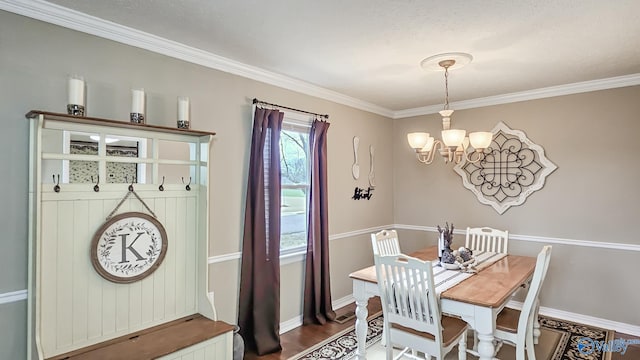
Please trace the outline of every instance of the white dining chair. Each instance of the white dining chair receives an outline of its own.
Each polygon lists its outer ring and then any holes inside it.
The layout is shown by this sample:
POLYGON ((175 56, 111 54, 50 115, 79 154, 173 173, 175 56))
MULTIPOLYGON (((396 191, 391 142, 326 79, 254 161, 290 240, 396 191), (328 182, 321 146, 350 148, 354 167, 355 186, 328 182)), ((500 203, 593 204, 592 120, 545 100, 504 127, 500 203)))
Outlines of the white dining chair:
POLYGON ((466 247, 472 250, 493 252, 500 253, 508 253, 508 245, 509 235, 508 231, 504 231, 487 227, 483 227, 473 228, 467 227, 465 246, 466 247))
POLYGON ((510 308, 504 308, 498 315, 496 321, 496 328, 494 335, 499 344, 496 348, 496 353, 504 342, 514 345, 516 348, 516 360, 525 360, 525 350, 528 360, 535 360, 535 356, 533 336, 533 324, 536 320, 537 314, 536 310, 538 301, 538 297, 548 269, 551 255, 551 245, 546 245, 538 255, 532 280, 530 284, 528 292, 521 310, 517 310, 510 308))
POLYGON ((395 255, 401 253, 398 237, 396 230, 383 230, 377 233, 371 234, 372 246, 374 255, 395 255))
POLYGON ((435 292, 432 262, 424 261, 402 254, 383 256, 378 255, 374 256, 378 283, 383 311, 384 324, 388 330, 385 334, 386 340, 386 360, 393 360, 393 345, 404 348, 395 359, 405 356, 410 349, 415 356, 419 352, 425 353, 425 358, 430 360, 433 355, 436 359, 443 359, 457 343, 459 359, 466 359, 466 336, 467 324, 462 319, 441 315, 439 297, 435 292))

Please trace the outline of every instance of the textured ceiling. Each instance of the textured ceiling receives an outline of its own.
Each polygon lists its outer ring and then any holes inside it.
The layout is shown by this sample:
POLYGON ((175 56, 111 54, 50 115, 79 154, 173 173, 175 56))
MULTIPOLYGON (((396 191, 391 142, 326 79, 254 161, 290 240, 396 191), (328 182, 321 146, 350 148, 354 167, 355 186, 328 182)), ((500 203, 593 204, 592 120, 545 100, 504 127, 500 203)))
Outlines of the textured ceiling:
POLYGON ((246 64, 294 78, 395 111, 442 104, 444 96, 444 81, 442 72, 424 72, 419 64, 423 58, 445 52, 468 52, 475 58, 469 65, 450 73, 450 101, 460 101, 554 86, 640 73, 640 0, 519 0, 467 0, 463 1, 389 0, 235 0, 222 1, 216 0, 51 0, 56 4, 213 53, 246 64))

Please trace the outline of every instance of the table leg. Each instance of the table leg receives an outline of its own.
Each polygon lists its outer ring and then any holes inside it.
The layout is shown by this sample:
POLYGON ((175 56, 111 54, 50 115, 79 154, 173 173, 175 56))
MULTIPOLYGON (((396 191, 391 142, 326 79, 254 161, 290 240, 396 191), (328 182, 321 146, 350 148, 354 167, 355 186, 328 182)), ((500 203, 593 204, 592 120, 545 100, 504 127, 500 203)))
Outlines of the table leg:
POLYGON ((479 360, 490 360, 494 358, 495 347, 493 343, 494 338, 493 334, 485 334, 478 332, 478 339, 479 341, 477 349, 479 356, 479 360))
POLYGON ((368 325, 367 321, 368 311, 367 307, 369 296, 366 291, 364 283, 354 280, 353 287, 353 295, 355 299, 356 308, 355 313, 356 316, 355 329, 357 341, 357 348, 356 355, 358 360, 366 360, 366 337, 368 325))
POLYGON ((479 360, 489 360, 494 359, 495 352, 494 339, 493 333, 495 328, 495 317, 492 309, 476 307, 476 310, 474 322, 474 326, 477 332, 478 342, 477 351, 479 356, 479 360))

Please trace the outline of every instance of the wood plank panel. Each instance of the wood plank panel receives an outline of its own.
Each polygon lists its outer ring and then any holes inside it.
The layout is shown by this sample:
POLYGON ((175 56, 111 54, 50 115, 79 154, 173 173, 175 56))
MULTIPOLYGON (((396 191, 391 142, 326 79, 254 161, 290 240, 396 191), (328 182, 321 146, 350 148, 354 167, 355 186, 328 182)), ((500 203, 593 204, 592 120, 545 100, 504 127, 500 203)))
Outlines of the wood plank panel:
MULTIPOLYGON (((86 340, 91 343, 94 339, 98 339, 102 336, 103 322, 102 318, 103 296, 102 279, 95 271, 92 265, 87 265, 87 292, 88 296, 87 313, 87 323, 88 331, 86 340)), ((107 215, 110 210, 106 209, 112 205, 107 202, 107 205, 104 200, 93 200, 88 202, 90 215, 89 226, 92 232, 92 236, 88 241, 85 256, 89 259, 89 253, 90 243, 97 227, 96 225, 104 221, 106 212, 107 215)))
POLYGON ((37 311, 41 322, 41 343, 44 352, 53 351, 56 347, 56 332, 55 325, 57 321, 56 303, 57 281, 56 271, 58 259, 55 255, 57 252, 58 221, 57 202, 43 202, 41 208, 42 217, 41 221, 42 231, 42 241, 38 244, 40 255, 40 266, 37 274, 41 277, 37 291, 40 299, 37 311))
POLYGON ((58 225, 57 250, 56 255, 59 259, 55 273, 57 278, 56 297, 56 307, 57 319, 56 330, 57 334, 56 347, 68 347, 73 343, 72 336, 73 300, 72 301, 73 289, 73 237, 75 222, 73 218, 74 208, 74 202, 70 201, 59 201, 57 210, 60 215, 58 219, 58 225))
POLYGON ((197 235, 197 231, 196 227, 197 221, 197 212, 196 214, 197 204, 195 198, 186 198, 182 209, 181 210, 183 222, 186 226, 182 230, 185 235, 179 240, 185 242, 186 250, 186 261, 188 265, 187 269, 186 278, 185 291, 187 311, 197 312, 197 281, 198 275, 197 271, 198 257, 198 250, 196 241, 197 235))
POLYGON ((89 295, 88 288, 88 277, 89 273, 87 268, 90 264, 88 253, 89 246, 93 235, 89 230, 89 202, 85 200, 79 200, 74 202, 73 211, 74 226, 73 231, 73 256, 74 270, 72 275, 73 279, 72 300, 73 313, 72 326, 72 343, 84 342, 88 337, 88 299, 89 295))

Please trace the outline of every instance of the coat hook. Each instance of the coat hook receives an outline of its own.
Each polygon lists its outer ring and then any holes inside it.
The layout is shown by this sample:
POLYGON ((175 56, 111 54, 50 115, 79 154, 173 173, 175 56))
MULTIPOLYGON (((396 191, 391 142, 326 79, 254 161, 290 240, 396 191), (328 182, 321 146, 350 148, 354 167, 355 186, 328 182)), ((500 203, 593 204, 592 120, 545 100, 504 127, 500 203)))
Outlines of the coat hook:
MULTIPOLYGON (((97 181, 93 188, 93 189, 95 192, 99 192, 100 188, 99 190, 99 183, 100 179, 98 174, 97 177, 97 181)), ((93 176, 91 176, 91 179, 93 183, 93 176)))
POLYGON ((54 186, 54 190, 56 193, 60 192, 60 188, 61 189, 59 185, 60 177, 59 173, 57 176, 57 182, 56 179, 56 175, 53 175, 53 181, 56 185, 54 186))
MULTIPOLYGON (((135 177, 132 177, 132 181, 128 188, 129 191, 133 192, 134 190, 134 189, 133 185, 135 181, 135 177)), ((127 178, 127 177, 125 177, 125 179, 128 183, 127 178)))
MULTIPOLYGON (((191 177, 189 177, 189 182, 186 186, 185 189, 188 191, 192 190, 191 189, 190 185, 191 183, 191 177)), ((182 181, 184 185, 184 177, 182 177, 182 181)))
POLYGON ((164 191, 164 187, 163 185, 165 180, 165 176, 162 177, 162 182, 159 187, 159 191, 164 191))

